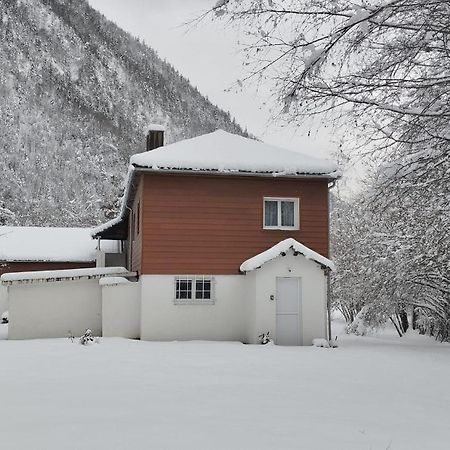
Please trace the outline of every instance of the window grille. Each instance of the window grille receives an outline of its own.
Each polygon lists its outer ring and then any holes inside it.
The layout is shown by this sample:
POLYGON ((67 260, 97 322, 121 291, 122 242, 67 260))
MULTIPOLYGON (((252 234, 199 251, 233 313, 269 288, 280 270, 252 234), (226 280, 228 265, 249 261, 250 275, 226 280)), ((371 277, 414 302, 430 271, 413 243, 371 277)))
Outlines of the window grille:
POLYGON ((214 293, 214 281, 212 276, 200 275, 202 276, 192 275, 188 275, 184 276, 179 276, 175 277, 175 304, 215 304, 214 293))

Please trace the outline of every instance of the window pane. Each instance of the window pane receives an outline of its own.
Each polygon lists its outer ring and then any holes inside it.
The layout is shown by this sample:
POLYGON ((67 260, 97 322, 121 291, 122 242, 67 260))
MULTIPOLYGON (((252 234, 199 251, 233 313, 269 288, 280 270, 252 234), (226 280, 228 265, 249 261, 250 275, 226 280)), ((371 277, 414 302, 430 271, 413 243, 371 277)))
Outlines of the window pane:
POLYGON ((196 283, 196 299, 210 299, 211 297, 211 280, 197 280, 196 283))
POLYGON ((211 281, 209 280, 204 280, 203 285, 203 299, 211 299, 211 281))
POLYGON ((282 201, 281 204, 281 225, 284 226, 289 226, 293 227, 295 222, 294 223, 295 215, 295 206, 293 201, 282 201))
POLYGON ((203 281, 199 280, 197 280, 196 283, 196 299, 203 299, 203 281))
POLYGON ((176 285, 176 298, 179 299, 191 299, 192 297, 192 280, 177 280, 176 285))
POLYGON ((276 201, 265 201, 265 226, 277 226, 278 224, 278 202, 276 201))

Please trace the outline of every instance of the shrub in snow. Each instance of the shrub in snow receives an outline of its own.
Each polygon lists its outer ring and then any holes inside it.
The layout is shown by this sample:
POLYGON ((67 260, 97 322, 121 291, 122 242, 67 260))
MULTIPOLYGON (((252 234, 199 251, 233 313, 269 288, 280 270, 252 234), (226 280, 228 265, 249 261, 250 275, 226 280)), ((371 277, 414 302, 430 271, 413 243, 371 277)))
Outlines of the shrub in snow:
POLYGON ((367 305, 360 310, 351 324, 347 328, 347 333, 352 333, 359 336, 363 336, 374 333, 374 328, 370 322, 371 316, 370 311, 367 305))
POLYGON ((2 314, 0 322, 2 324, 8 324, 9 321, 8 316, 8 311, 6 311, 2 314))
POLYGON ((337 340, 337 335, 336 338, 333 340, 329 340, 322 338, 317 338, 313 339, 313 341, 312 345, 316 347, 327 348, 336 348, 338 347, 337 340))
POLYGON ((272 341, 270 337, 270 333, 269 331, 267 332, 262 334, 258 336, 261 344, 264 345, 271 343, 272 341))
POLYGON ((98 338, 93 336, 92 332, 90 329, 86 329, 85 333, 80 337, 80 343, 83 345, 87 345, 98 342, 98 338))

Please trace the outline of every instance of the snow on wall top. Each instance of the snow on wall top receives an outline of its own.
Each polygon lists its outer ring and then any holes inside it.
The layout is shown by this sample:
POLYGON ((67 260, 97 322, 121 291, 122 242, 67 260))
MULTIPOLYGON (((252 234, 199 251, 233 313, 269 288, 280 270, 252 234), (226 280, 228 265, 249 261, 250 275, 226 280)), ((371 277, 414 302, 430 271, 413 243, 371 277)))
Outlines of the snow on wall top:
POLYGON ((106 276, 116 276, 129 273, 127 269, 122 267, 103 267, 97 268, 72 269, 43 271, 20 272, 10 273, 1 274, 0 281, 3 283, 8 283, 21 281, 56 280, 90 278, 100 278, 106 276))
MULTIPOLYGON (((96 260, 96 252, 97 242, 91 238, 91 228, 17 227, 0 226, 0 261, 16 262, 21 261, 60 262, 91 262, 96 260)), ((102 241, 101 247, 103 251, 110 253, 117 253, 119 247, 117 241, 102 241)))
POLYGON ((301 254, 307 258, 314 261, 323 267, 326 267, 334 271, 335 269, 335 265, 332 261, 307 247, 292 238, 289 238, 282 241, 265 251, 247 260, 241 264, 240 269, 241 272, 248 272, 259 268, 266 263, 289 251, 290 249, 301 254))
POLYGON ((160 124, 153 123, 149 124, 148 127, 147 127, 149 131, 165 131, 165 126, 160 124))
POLYGON ((156 170, 176 170, 215 171, 223 173, 234 173, 239 172, 259 174, 270 174, 274 176, 291 175, 325 175, 335 178, 339 175, 337 166, 332 162, 312 157, 293 151, 281 148, 220 130, 214 132, 174 143, 151 151, 133 155, 130 161, 132 165, 149 168, 156 170))
POLYGON ((115 286, 124 284, 128 284, 132 283, 127 278, 115 276, 110 276, 102 278, 99 281, 100 286, 115 286))

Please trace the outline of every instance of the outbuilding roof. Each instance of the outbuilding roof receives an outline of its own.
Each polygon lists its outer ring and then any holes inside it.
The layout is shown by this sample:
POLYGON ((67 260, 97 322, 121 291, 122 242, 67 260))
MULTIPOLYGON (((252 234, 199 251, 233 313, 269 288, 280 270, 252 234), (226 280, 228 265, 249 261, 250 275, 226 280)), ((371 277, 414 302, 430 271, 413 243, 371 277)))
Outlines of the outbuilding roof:
POLYGON ((339 177, 338 168, 333 162, 309 156, 302 153, 281 148, 252 139, 229 133, 222 130, 218 130, 214 132, 178 142, 149 151, 133 155, 130 161, 132 165, 160 171, 172 171, 217 172, 221 174, 247 174, 281 176, 315 175, 335 178, 339 177))
POLYGON ((46 282, 54 282, 66 280, 97 279, 101 279, 104 277, 110 277, 114 278, 119 277, 135 277, 137 272, 129 272, 125 267, 94 267, 96 268, 69 269, 45 271, 36 271, 7 273, 0 275, 0 282, 3 284, 21 283, 46 282))
POLYGON ((292 238, 288 238, 280 242, 272 247, 253 257, 247 260, 241 264, 240 269, 241 272, 249 272, 259 268, 266 263, 278 257, 283 254, 286 254, 289 250, 302 255, 306 258, 315 262, 323 268, 327 268, 335 271, 335 265, 332 261, 309 248, 292 238))
MULTIPOLYGON (((92 239, 91 233, 92 229, 88 228, 67 228, 45 227, 20 227, 0 226, 0 261, 17 262, 30 262, 34 261, 45 262, 92 262, 96 260, 97 242, 92 239)), ((104 241, 102 244, 102 250, 109 253, 117 253, 119 249, 117 241, 104 241)))

